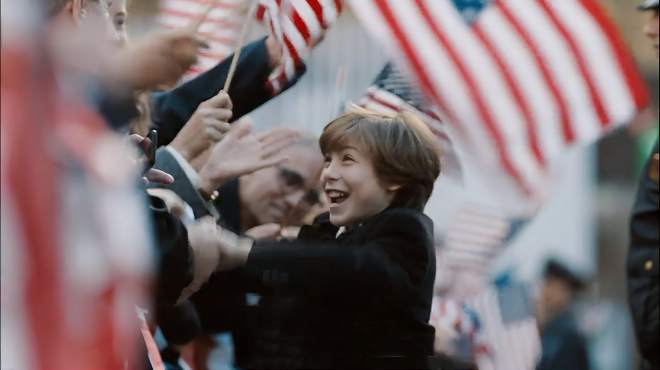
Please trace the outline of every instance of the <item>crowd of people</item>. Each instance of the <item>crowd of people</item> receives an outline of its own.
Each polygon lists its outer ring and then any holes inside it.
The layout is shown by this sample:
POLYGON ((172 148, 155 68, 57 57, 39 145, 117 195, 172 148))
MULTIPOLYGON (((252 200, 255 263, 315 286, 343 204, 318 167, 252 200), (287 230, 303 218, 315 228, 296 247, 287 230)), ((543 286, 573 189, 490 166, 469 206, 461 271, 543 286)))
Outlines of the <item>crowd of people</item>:
MULTIPOLYGON (((55 173, 41 162, 60 163, 59 146, 78 163, 69 173, 103 177, 103 190, 121 180, 138 195, 130 198, 137 215, 146 212, 143 238, 119 226, 98 232, 112 240, 143 240, 147 249, 128 251, 128 261, 143 253, 150 266, 148 300, 133 303, 146 309, 144 340, 122 355, 122 367, 207 370, 218 333, 230 333, 233 343, 231 365, 241 369, 376 368, 451 368, 460 364, 436 353, 434 328, 429 323, 436 271, 432 220, 423 213, 441 170, 441 148, 427 126, 410 112, 388 116, 353 107, 326 125, 320 137, 284 127, 255 133, 247 114, 275 97, 266 81, 281 59, 281 47, 271 35, 242 46, 235 69, 231 67, 233 55, 192 79, 179 83, 206 44, 190 28, 158 31, 133 39, 126 34, 127 0, 44 0, 32 4, 38 27, 25 34, 5 32, 5 7, 3 3, 3 177, 15 179, 21 174, 47 177, 55 173), (26 59, 12 55, 11 40, 29 38, 33 49, 26 59), (230 73, 233 81, 227 92, 223 88, 230 73), (159 343, 155 352, 151 345, 156 332, 159 343), (21 157, 21 152, 34 149, 30 157, 21 157), (40 102, 34 107, 20 99, 40 102), (55 148, 43 143, 52 139, 55 148)), ((651 368, 658 367, 658 190, 657 143, 642 184, 633 216, 629 266, 631 305, 642 356, 651 368)), ((544 302, 543 352, 538 369, 588 368, 583 339, 567 330, 569 298, 581 285, 563 266, 548 264, 544 297, 565 297, 544 302), (560 348, 571 353, 556 363, 550 348, 560 348)), ((6 181, 10 190, 3 189, 3 208, 8 192, 15 192, 14 209, 57 205, 67 181, 41 194, 38 184, 6 181), (32 198, 24 203, 18 198, 25 193, 32 198)), ((649 0, 640 8, 654 14, 646 30, 658 48, 658 1, 649 0)), ((62 358, 44 357, 48 360, 32 359, 36 368, 59 368, 62 358)), ((93 190, 74 185, 70 191, 93 195, 74 194, 84 201, 94 200, 93 190)), ((107 216, 116 223, 132 223, 129 213, 123 210, 107 216)), ((120 198, 112 197, 84 207, 109 207, 120 198)))

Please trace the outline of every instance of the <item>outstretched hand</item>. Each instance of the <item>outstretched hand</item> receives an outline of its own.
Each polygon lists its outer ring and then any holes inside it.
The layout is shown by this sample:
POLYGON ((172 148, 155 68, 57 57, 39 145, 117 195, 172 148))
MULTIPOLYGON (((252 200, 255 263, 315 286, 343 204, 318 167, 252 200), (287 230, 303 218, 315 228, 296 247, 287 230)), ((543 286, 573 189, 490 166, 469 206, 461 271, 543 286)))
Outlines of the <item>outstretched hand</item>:
POLYGON ((282 154, 283 149, 295 141, 300 135, 292 129, 279 128, 273 129, 260 134, 252 134, 250 122, 238 122, 220 142, 214 145, 207 160, 200 170, 201 187, 205 191, 211 193, 226 181, 264 168, 276 165, 286 160, 286 156, 282 154))
POLYGON ((190 162, 196 157, 209 148, 215 143, 219 142, 230 129, 229 121, 232 116, 233 104, 228 94, 221 90, 218 94, 200 104, 195 112, 174 139, 170 145, 186 159, 190 162))
POLYGON ((156 89, 164 85, 170 86, 176 83, 181 77, 196 61, 199 48, 207 47, 205 43, 200 40, 191 32, 187 30, 169 30, 155 32, 136 40, 119 51, 108 67, 110 82, 118 82, 134 90, 149 90, 156 89))

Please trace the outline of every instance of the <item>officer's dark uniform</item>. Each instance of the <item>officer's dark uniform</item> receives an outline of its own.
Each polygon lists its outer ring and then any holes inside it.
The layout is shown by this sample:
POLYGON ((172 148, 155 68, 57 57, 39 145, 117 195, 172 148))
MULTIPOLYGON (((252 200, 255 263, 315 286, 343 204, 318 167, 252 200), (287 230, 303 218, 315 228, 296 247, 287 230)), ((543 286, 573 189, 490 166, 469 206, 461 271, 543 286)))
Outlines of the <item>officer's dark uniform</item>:
POLYGON ((632 213, 630 228, 630 246, 627 263, 629 302, 640 352, 643 358, 642 369, 660 369, 659 359, 658 340, 659 323, 658 312, 658 292, 659 230, 658 175, 658 145, 657 142, 644 168, 632 213))
MULTIPOLYGON (((630 245, 627 262, 628 288, 629 302, 634 324, 635 332, 642 360, 642 369, 660 369, 658 342, 659 331, 658 294, 659 237, 658 164, 658 145, 657 140, 655 146, 643 170, 635 202, 632 211, 630 226, 630 245)), ((659 0, 645 0, 638 8, 642 11, 658 11, 659 0)))

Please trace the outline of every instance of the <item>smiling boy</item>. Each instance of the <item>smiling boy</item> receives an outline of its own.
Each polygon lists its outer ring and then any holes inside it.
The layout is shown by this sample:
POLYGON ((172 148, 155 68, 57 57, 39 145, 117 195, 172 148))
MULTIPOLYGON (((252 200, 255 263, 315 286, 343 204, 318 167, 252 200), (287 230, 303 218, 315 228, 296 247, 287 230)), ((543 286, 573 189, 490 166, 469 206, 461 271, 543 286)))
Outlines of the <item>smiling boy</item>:
POLYGON ((439 149, 430 130, 412 114, 404 113, 391 117, 362 112, 346 113, 327 125, 320 139, 325 165, 321 175, 323 187, 330 201, 329 213, 320 216, 312 226, 303 227, 297 241, 252 241, 223 230, 219 235, 223 241, 220 270, 244 266, 252 288, 264 295, 287 296, 291 302, 282 326, 272 339, 276 346, 265 346, 258 355, 261 368, 426 368, 433 349, 434 329, 428 324, 435 272, 432 222, 422 211, 433 189, 433 185, 440 172, 439 149))

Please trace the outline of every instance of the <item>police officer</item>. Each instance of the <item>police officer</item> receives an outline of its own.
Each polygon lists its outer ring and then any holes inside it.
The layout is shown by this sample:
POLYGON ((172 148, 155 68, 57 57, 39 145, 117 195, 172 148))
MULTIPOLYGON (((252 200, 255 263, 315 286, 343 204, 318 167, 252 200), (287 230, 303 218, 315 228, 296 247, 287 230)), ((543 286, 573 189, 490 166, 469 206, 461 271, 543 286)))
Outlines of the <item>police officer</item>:
MULTIPOLYGON (((639 348, 642 359, 641 369, 660 369, 658 345, 659 327, 658 304, 658 282, 659 244, 658 161, 658 142, 655 146, 644 168, 632 212, 630 227, 630 246, 627 263, 629 301, 639 348)), ((658 25, 658 18, 659 0, 646 0, 639 6, 640 10, 650 14, 649 18, 644 27, 645 34, 652 39, 657 53, 659 36, 658 25)))

